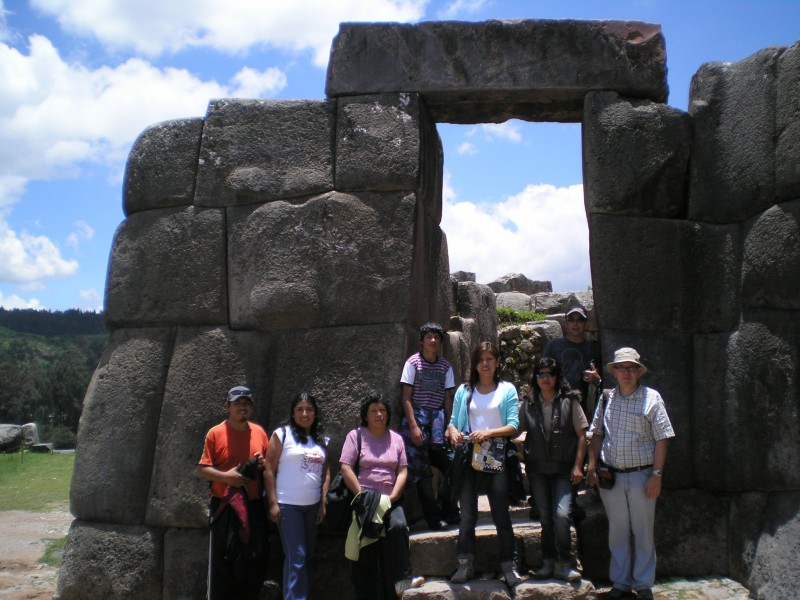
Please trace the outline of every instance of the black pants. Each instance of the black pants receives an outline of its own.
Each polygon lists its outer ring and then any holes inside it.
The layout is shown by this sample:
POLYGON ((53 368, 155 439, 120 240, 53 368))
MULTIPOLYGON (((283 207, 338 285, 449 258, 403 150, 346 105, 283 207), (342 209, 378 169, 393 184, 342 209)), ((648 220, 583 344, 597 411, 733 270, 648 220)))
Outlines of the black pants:
POLYGON ((411 577, 409 529, 401 506, 395 506, 386 513, 384 521, 386 527, 385 536, 373 543, 361 548, 358 561, 351 561, 351 575, 357 600, 391 600, 396 598, 394 587, 396 582, 411 577))
POLYGON ((441 472, 438 501, 433 489, 432 476, 430 471, 417 481, 416 487, 423 512, 424 519, 430 527, 435 527, 443 518, 449 522, 458 522, 459 518, 458 499, 452 495, 451 486, 445 484, 446 476, 452 467, 453 459, 453 451, 445 447, 430 447, 429 454, 431 465, 441 472))
MULTIPOLYGON (((248 517, 251 534, 249 544, 243 546, 239 540, 239 521, 234 511, 229 507, 225 508, 219 517, 210 527, 207 600, 257 600, 265 578, 267 565, 267 517, 263 499, 248 501, 248 517)), ((212 497, 209 514, 214 515, 220 503, 220 499, 212 497)))

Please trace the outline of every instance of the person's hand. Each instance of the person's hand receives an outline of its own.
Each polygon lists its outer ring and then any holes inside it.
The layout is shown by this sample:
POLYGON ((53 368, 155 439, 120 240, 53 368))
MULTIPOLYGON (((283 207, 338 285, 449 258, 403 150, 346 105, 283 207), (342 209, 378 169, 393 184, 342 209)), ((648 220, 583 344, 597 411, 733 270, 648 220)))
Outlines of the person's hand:
POLYGON ((596 470, 594 468, 590 468, 587 472, 587 485, 591 488, 595 488, 598 482, 596 470))
POLYGON ((648 499, 656 499, 660 495, 662 483, 662 478, 654 475, 650 477, 645 486, 645 494, 648 499))
POLYGON ((279 506, 276 502, 275 504, 269 507, 269 518, 273 523, 278 524, 280 520, 281 511, 279 506))
POLYGON ((596 368, 593 364, 590 369, 583 371, 583 380, 591 384, 598 385, 601 383, 601 378, 596 368))
POLYGON ((232 487, 238 488, 243 486, 247 483, 248 479, 238 472, 237 468, 235 467, 223 473, 223 482, 232 487))
POLYGON ((470 434, 470 441, 474 443, 481 443, 491 437, 489 430, 480 430, 474 431, 470 434))
POLYGON ((424 440, 424 436, 422 431, 416 423, 410 425, 410 434, 411 440, 414 445, 418 447, 422 446, 424 440))
POLYGON ((326 502, 323 500, 320 504, 316 520, 316 523, 319 524, 324 520, 326 513, 326 502))
POLYGON ((460 431, 459 431, 454 428, 447 428, 450 435, 450 444, 454 447, 464 442, 465 438, 464 434, 460 431))
POLYGON ((257 459, 257 463, 259 467, 264 467, 264 456, 257 452, 253 454, 253 458, 257 459))
POLYGON ((583 473, 581 468, 577 466, 573 466, 571 473, 571 482, 575 485, 580 484, 583 478, 583 473))

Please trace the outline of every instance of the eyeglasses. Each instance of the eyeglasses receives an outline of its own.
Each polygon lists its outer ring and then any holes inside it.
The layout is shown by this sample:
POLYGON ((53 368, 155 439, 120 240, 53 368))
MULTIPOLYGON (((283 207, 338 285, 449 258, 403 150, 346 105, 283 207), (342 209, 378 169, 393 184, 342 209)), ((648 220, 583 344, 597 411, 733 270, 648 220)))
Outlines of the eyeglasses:
POLYGON ((625 373, 629 373, 638 371, 641 367, 638 365, 634 365, 632 366, 616 366, 613 368, 617 371, 625 373))
POLYGON ((550 371, 543 371, 536 373, 536 378, 538 379, 549 378, 553 378, 554 374, 550 371))
POLYGON ((586 321, 586 319, 579 317, 570 317, 566 318, 566 321, 572 323, 582 323, 586 321))

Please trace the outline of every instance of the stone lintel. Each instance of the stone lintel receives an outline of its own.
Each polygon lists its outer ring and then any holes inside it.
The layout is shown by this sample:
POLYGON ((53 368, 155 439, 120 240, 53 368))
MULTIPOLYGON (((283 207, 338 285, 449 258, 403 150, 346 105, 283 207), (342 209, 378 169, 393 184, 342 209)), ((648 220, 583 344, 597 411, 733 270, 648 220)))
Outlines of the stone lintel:
POLYGON ((388 92, 417 92, 421 94, 436 121, 456 123, 501 122, 511 118, 539 121, 581 122, 583 96, 589 91, 612 90, 629 97, 665 102, 667 97, 665 42, 660 25, 631 21, 521 20, 493 20, 476 23, 447 21, 412 24, 388 23, 343 23, 333 43, 327 77, 326 92, 329 97, 337 97, 388 92))

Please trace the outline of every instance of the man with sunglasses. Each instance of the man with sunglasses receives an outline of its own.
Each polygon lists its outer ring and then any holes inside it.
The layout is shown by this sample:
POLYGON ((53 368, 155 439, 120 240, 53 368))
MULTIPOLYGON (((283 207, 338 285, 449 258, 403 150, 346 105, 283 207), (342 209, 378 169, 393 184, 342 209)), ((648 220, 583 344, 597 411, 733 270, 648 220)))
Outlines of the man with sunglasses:
POLYGON ((617 350, 608 367, 618 384, 601 399, 590 428, 591 436, 587 479, 590 486, 598 485, 597 467, 601 464, 613 474, 613 479, 600 487, 600 495, 609 521, 609 546, 611 554, 609 575, 614 587, 600 597, 614 599, 636 598, 643 600, 653 600, 652 586, 655 580, 656 558, 654 538, 654 521, 656 500, 660 494, 668 441, 674 434, 663 400, 656 390, 639 384, 639 380, 647 371, 636 349, 625 347, 617 350))
POLYGON ((564 337, 554 339, 549 342, 545 348, 542 356, 553 358, 558 362, 571 388, 581 393, 581 403, 585 413, 590 417, 593 413, 595 397, 589 398, 590 385, 594 389, 600 389, 601 377, 597 370, 597 365, 601 364, 599 344, 595 341, 586 338, 587 311, 583 306, 577 305, 567 309, 565 313, 564 337))

